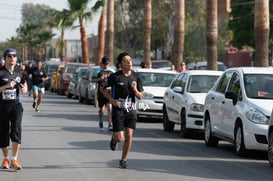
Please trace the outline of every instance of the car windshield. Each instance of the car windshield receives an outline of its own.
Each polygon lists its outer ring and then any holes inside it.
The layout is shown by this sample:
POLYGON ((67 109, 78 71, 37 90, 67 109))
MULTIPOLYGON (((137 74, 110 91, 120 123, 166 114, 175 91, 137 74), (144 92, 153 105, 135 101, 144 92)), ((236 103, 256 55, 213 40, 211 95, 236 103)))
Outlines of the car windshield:
POLYGON ((273 99, 273 74, 245 74, 244 78, 244 82, 246 94, 246 96, 250 98, 263 99, 273 99))
POLYGON ((173 74, 154 72, 139 72, 140 76, 141 74, 143 86, 147 86, 164 87, 168 87, 169 85, 176 75, 177 74, 173 74))
POLYGON ((188 83, 187 91, 191 93, 207 93, 212 87, 218 78, 220 76, 216 75, 194 75, 190 76, 188 83))
POLYGON ((67 65, 66 68, 65 72, 68 73, 73 73, 76 69, 78 66, 76 65, 67 65))
POLYGON ((53 65, 48 65, 48 74, 51 75, 52 73, 53 72, 57 69, 58 65, 56 64, 51 64, 53 65))

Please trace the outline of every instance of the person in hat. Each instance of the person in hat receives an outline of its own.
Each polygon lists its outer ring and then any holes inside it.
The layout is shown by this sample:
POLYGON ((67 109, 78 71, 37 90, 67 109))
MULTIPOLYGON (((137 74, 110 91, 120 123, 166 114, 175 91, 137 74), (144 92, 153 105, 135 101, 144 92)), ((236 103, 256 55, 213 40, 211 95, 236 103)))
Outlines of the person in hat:
POLYGON ((108 57, 104 57, 101 59, 100 66, 100 67, 95 70, 92 76, 92 81, 93 83, 97 83, 98 90, 97 91, 98 105, 99 109, 98 113, 99 119, 99 127, 101 131, 104 131, 103 118, 104 110, 105 105, 107 109, 108 130, 108 131, 112 131, 111 109, 111 105, 108 100, 108 99, 103 96, 103 95, 99 90, 100 87, 105 85, 109 76, 114 72, 113 70, 109 68, 110 62, 108 57))
POLYGON ((121 158, 119 161, 120 168, 127 168, 127 163, 126 159, 132 144, 133 134, 134 130, 136 127, 137 116, 136 113, 137 106, 136 105, 136 98, 141 99, 143 95, 143 89, 141 76, 136 72, 132 71, 132 60, 130 56, 127 52, 123 52, 118 55, 117 61, 121 69, 114 73, 109 76, 107 84, 101 88, 103 94, 109 101, 112 105, 112 114, 113 128, 113 132, 110 143, 110 149, 114 152, 117 148, 117 144, 125 138, 121 158), (108 86, 115 90, 110 95, 107 90, 108 86))
POLYGON ((2 164, 2 169, 7 169, 10 167, 18 170, 22 169, 22 167, 18 160, 18 156, 21 143, 22 126, 21 126, 23 111, 23 107, 21 103, 20 96, 20 92, 27 93, 27 84, 20 70, 15 69, 17 58, 16 50, 11 48, 5 50, 3 56, 5 60, 5 66, 0 68, 0 113, 1 117, 0 126, 0 147, 2 150, 4 158, 2 164), (8 151, 9 152, 8 148, 10 144, 10 139, 12 143, 12 156, 10 160, 8 151))

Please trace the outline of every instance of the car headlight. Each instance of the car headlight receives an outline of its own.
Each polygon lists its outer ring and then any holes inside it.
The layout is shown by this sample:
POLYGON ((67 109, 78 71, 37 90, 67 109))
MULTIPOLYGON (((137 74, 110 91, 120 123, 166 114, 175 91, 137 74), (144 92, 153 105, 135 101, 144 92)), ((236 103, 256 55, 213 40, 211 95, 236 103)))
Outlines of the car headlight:
POLYGON ((146 99, 144 98, 148 99, 153 98, 153 94, 147 92, 143 92, 143 98, 146 99))
POLYGON ((204 111, 204 106, 205 105, 194 103, 193 104, 192 103, 190 107, 191 111, 202 112, 204 111))
POLYGON ((246 112, 246 117, 251 121, 257 124, 268 124, 268 119, 264 114, 257 110, 252 108, 253 109, 248 109, 250 110, 246 112))

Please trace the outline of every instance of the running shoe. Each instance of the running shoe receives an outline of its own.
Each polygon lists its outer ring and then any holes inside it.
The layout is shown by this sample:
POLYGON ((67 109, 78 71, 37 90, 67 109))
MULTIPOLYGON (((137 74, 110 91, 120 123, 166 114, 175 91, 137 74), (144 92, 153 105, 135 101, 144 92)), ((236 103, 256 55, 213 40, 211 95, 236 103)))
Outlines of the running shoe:
POLYGON ((39 112, 39 106, 37 105, 35 109, 36 112, 39 112))
POLYGON ((3 159, 2 166, 3 169, 9 169, 9 163, 10 163, 9 159, 3 159))
POLYGON ((11 162, 10 167, 16 170, 21 170, 22 168, 22 167, 19 161, 17 160, 11 160, 11 162))
POLYGON ((113 129, 112 125, 109 125, 108 128, 109 133, 111 131, 113 131, 113 129))
POLYGON ((35 109, 36 105, 36 102, 34 100, 32 105, 33 109, 35 109))
POLYGON ((120 160, 119 162, 120 168, 127 168, 127 165, 126 160, 120 160))
POLYGON ((112 151, 115 151, 117 148, 117 142, 112 138, 110 142, 110 147, 112 151))

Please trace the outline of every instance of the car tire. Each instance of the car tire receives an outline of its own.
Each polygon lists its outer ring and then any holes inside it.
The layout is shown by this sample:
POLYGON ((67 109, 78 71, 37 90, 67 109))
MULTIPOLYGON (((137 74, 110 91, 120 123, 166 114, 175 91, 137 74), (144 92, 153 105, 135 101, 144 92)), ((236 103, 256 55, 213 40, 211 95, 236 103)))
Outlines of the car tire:
POLYGON ((163 109, 163 127, 164 131, 170 132, 174 131, 174 128, 175 124, 169 120, 166 109, 163 109))
POLYGON ((218 145, 219 139, 216 137, 212 135, 211 128, 211 121, 209 116, 206 116, 205 119, 205 129, 204 133, 205 131, 204 136, 205 144, 208 146, 212 147, 216 147, 218 145))
POLYGON ((181 137, 189 137, 190 136, 190 132, 189 129, 186 128, 186 112, 187 111, 183 110, 181 112, 181 124, 180 131, 181 137))
POLYGON ((235 128, 235 138, 234 142, 235 146, 235 150, 237 154, 237 155, 241 155, 245 154, 246 151, 244 142, 243 129, 241 124, 237 124, 235 128))
POLYGON ((91 102, 93 102, 89 99, 88 94, 88 89, 86 89, 85 98, 85 102, 87 105, 91 105, 91 102))
POLYGON ((271 131, 270 135, 269 133, 268 144, 268 158, 269 164, 272 168, 273 166, 273 131, 271 131))

